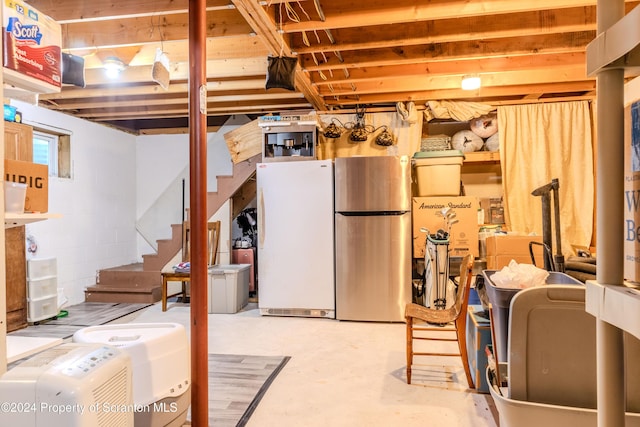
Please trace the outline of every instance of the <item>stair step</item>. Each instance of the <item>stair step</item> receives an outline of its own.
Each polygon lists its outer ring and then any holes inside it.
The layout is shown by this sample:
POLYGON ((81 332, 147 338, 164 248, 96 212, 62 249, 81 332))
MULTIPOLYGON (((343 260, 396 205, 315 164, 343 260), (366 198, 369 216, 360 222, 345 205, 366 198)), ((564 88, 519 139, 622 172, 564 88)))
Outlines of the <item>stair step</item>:
POLYGON ((160 270, 152 271, 144 271, 142 262, 134 264, 122 266, 100 270, 97 285, 104 286, 126 288, 149 288, 160 285, 161 281, 161 275, 160 270))
MULTIPOLYGON (((218 179, 217 191, 207 193, 207 217, 210 218, 251 176, 255 174, 256 168, 256 164, 262 160, 262 154, 257 154, 247 159, 233 164, 233 173, 230 175, 221 175, 217 177, 218 179)), ((177 255, 182 246, 182 224, 172 224, 172 234, 171 239, 163 239, 157 241, 157 254, 142 255, 144 271, 160 271, 177 255)), ((100 280, 102 283, 102 275, 100 280)))
POLYGON ((160 286, 157 287, 132 289, 116 287, 110 287, 97 285, 87 287, 85 291, 85 301, 90 302, 139 303, 154 303, 160 301, 161 297, 161 290, 160 286))

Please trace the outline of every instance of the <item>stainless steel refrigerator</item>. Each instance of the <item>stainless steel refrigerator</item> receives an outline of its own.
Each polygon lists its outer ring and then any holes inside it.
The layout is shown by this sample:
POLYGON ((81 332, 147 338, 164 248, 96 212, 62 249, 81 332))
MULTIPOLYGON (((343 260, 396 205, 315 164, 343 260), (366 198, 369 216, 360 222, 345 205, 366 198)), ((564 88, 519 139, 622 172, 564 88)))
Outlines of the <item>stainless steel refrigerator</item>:
POLYGON ((258 225, 258 304, 262 315, 274 315, 335 318, 334 251, 333 165, 331 160, 284 161, 257 164, 258 225))
POLYGON ((411 214, 410 159, 406 156, 381 156, 339 158, 335 159, 335 247, 336 279, 336 318, 342 320, 371 321, 404 321, 404 307, 411 299, 411 214))

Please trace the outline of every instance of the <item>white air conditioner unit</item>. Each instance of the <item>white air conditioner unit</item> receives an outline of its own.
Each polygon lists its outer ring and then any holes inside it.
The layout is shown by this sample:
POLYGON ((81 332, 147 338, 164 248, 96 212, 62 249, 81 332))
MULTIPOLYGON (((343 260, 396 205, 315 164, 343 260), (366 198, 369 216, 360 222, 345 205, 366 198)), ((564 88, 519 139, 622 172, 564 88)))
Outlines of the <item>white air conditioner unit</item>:
POLYGON ((96 344, 65 343, 39 353, 14 367, 0 377, 0 426, 39 427, 133 427, 135 407, 133 401, 131 359, 127 353, 111 346, 96 344))

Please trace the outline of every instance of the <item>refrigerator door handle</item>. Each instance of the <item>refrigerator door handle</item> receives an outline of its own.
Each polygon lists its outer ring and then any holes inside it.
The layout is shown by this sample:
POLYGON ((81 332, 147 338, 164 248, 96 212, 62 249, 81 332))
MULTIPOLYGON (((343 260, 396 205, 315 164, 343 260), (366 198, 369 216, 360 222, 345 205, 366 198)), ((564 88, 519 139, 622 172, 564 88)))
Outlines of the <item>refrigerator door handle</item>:
POLYGON ((259 190, 259 199, 260 209, 258 210, 260 214, 258 217, 259 243, 260 248, 264 248, 264 242, 266 237, 265 218, 265 205, 263 189, 261 187, 259 190))

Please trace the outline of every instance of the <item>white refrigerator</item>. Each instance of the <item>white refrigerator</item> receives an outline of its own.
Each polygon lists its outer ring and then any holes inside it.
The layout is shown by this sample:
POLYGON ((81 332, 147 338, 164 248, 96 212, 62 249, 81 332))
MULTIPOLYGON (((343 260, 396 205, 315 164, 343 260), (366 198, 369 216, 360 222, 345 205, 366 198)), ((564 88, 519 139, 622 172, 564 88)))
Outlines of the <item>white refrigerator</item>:
POLYGON ((334 210, 333 164, 331 160, 298 161, 258 163, 257 170, 258 224, 258 305, 262 315, 317 317, 335 318, 334 253, 334 210))

